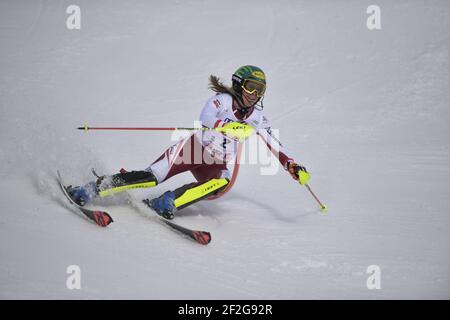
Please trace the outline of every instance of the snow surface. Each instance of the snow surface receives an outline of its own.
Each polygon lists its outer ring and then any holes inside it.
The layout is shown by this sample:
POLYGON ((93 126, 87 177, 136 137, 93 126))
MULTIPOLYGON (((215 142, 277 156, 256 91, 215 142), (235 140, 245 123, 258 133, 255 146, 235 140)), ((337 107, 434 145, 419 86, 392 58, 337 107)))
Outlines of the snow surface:
MULTIPOLYGON (((449 91, 450 85, 450 1, 107 1, 0 1, 0 141, 1 145, 0 192, 0 299, 43 299, 349 299, 450 298, 450 191, 449 91), (281 129, 281 140, 312 174, 311 187, 329 207, 328 215, 321 214, 311 195, 280 169, 277 175, 260 175, 261 165, 242 165, 237 183, 231 192, 217 201, 202 201, 180 212, 176 222, 189 227, 211 231, 213 239, 209 246, 198 245, 154 222, 154 218, 127 206, 123 196, 99 204, 110 212, 116 221, 104 230, 70 211, 55 181, 55 170, 60 169, 67 183, 78 184, 90 181, 92 167, 103 173, 115 173, 122 167, 141 170, 156 159, 172 141, 169 132, 82 132, 74 129, 83 124, 102 126, 191 126, 212 93, 207 87, 207 77, 214 73, 229 83, 232 72, 243 64, 256 64, 265 70, 269 83, 264 108, 274 127, 281 129), (66 29, 67 7, 74 2, 81 7, 81 30, 66 29), (81 290, 66 289, 66 267, 77 264, 81 269, 81 290), (375 2, 381 9, 381 30, 366 29, 367 7, 375 2), (366 286, 368 265, 381 267, 381 290, 368 290, 366 286)), ((154 196, 194 180, 188 172, 150 190, 139 190, 132 193, 137 199, 154 196)))

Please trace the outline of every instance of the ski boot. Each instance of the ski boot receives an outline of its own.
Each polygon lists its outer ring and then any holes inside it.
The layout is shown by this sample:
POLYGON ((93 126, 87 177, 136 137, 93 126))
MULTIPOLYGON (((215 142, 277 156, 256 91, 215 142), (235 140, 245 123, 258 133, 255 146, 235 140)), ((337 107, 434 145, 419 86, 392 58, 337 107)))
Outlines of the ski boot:
POLYGON ((67 192, 74 202, 80 206, 83 206, 88 203, 92 202, 92 200, 98 195, 96 182, 93 181, 83 186, 78 186, 74 187, 70 186, 67 187, 67 192))
POLYGON ((150 200, 148 199, 143 200, 144 204, 145 203, 151 208, 164 218, 170 220, 174 218, 174 213, 177 209, 174 203, 175 198, 175 194, 171 191, 168 191, 159 197, 150 200))

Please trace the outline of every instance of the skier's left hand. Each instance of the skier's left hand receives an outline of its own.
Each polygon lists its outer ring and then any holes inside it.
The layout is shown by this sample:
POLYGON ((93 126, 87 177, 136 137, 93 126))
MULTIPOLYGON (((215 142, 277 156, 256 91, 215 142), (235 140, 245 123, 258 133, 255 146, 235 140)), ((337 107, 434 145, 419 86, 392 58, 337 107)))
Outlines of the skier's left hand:
POLYGON ((303 185, 307 184, 310 179, 310 175, 307 171, 305 167, 294 162, 288 162, 287 165, 287 169, 293 178, 294 179, 298 181, 302 185, 303 185))

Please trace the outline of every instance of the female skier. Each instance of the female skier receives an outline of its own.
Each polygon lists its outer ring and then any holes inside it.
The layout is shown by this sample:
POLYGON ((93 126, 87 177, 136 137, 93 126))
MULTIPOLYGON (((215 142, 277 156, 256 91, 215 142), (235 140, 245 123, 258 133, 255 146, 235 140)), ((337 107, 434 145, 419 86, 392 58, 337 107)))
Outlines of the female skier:
POLYGON ((264 141, 268 147, 294 179, 299 181, 303 185, 307 183, 310 177, 305 167, 296 163, 286 152, 280 141, 273 136, 268 119, 264 116, 262 102, 266 89, 266 80, 264 72, 256 66, 248 65, 239 68, 232 76, 232 87, 228 87, 222 84, 216 76, 210 76, 210 87, 216 94, 208 100, 201 113, 200 118, 204 130, 200 130, 171 146, 145 170, 128 172, 122 169, 120 173, 109 176, 104 176, 83 186, 75 187, 68 186, 68 191, 73 200, 80 206, 90 202, 97 196, 103 197, 126 190, 137 188, 153 187, 182 172, 190 171, 197 181, 164 193, 159 197, 150 200, 145 198, 145 203, 163 217, 167 219, 173 219, 175 212, 200 200, 214 196, 223 191, 230 183, 230 174, 226 166, 236 155, 238 143, 246 139, 255 131, 264 141))

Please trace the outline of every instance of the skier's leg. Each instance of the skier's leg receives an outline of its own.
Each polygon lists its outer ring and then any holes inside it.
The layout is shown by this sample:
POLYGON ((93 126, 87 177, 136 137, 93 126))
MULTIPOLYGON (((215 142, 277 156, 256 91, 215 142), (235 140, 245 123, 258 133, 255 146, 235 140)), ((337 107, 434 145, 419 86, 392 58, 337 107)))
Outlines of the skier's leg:
POLYGON ((228 179, 222 178, 220 179, 213 179, 203 182, 198 182, 187 184, 172 191, 168 191, 159 197, 151 200, 147 199, 143 201, 152 208, 159 214, 168 219, 173 219, 175 212, 205 198, 216 194, 225 188, 229 181, 228 179))
POLYGON ((109 176, 104 176, 99 178, 96 183, 97 185, 97 191, 99 196, 103 197, 115 194, 126 190, 140 188, 148 188, 156 186, 158 182, 156 178, 151 171, 123 171, 123 172, 109 176))
POLYGON ((174 212, 201 200, 216 194, 224 189, 229 184, 229 174, 224 165, 216 165, 203 165, 191 170, 196 178, 202 178, 202 181, 187 184, 172 191, 168 191, 159 197, 151 200, 144 200, 144 202, 165 218, 170 219, 174 218, 174 212))
POLYGON ((98 193, 102 197, 126 190, 137 188, 144 188, 156 186, 158 184, 179 173, 190 170, 195 167, 195 163, 191 159, 190 154, 191 154, 195 144, 194 136, 180 141, 170 147, 154 162, 149 167, 142 171, 123 172, 109 177, 105 177, 104 181, 97 181, 98 193), (182 157, 183 153, 189 155, 189 159, 186 163, 174 161, 179 157, 182 157))
POLYGON ((191 170, 191 172, 198 182, 199 181, 204 181, 213 178, 219 179, 220 178, 225 178, 229 180, 231 180, 231 176, 227 168, 226 164, 213 164, 211 165, 205 165, 199 166, 191 170))
POLYGON ((178 142, 170 147, 155 161, 145 170, 150 171, 154 174, 158 181, 159 184, 178 174, 187 171, 189 171, 203 164, 202 158, 196 163, 196 152, 198 157, 199 152, 201 158, 203 150, 201 144, 196 140, 194 135, 191 136, 178 142))
POLYGON ((182 163, 178 164, 175 160, 178 156, 182 155, 183 151, 187 154, 192 151, 187 147, 191 147, 194 143, 193 137, 179 141, 170 147, 151 165, 144 170, 139 171, 123 172, 108 176, 104 176, 95 181, 92 181, 83 186, 75 187, 69 186, 68 190, 69 194, 79 206, 90 202, 97 196, 103 197, 127 190, 137 188, 145 188, 152 187, 174 175, 192 169, 194 165, 191 163, 182 163))
POLYGON ((73 187, 69 186, 68 191, 69 194, 76 203, 83 206, 83 205, 92 201, 97 196, 104 197, 112 195, 126 190, 138 188, 147 188, 156 186, 158 182, 156 178, 151 171, 131 171, 129 172, 123 172, 115 174, 111 176, 103 176, 94 181, 92 181, 83 186, 77 187, 73 187))

